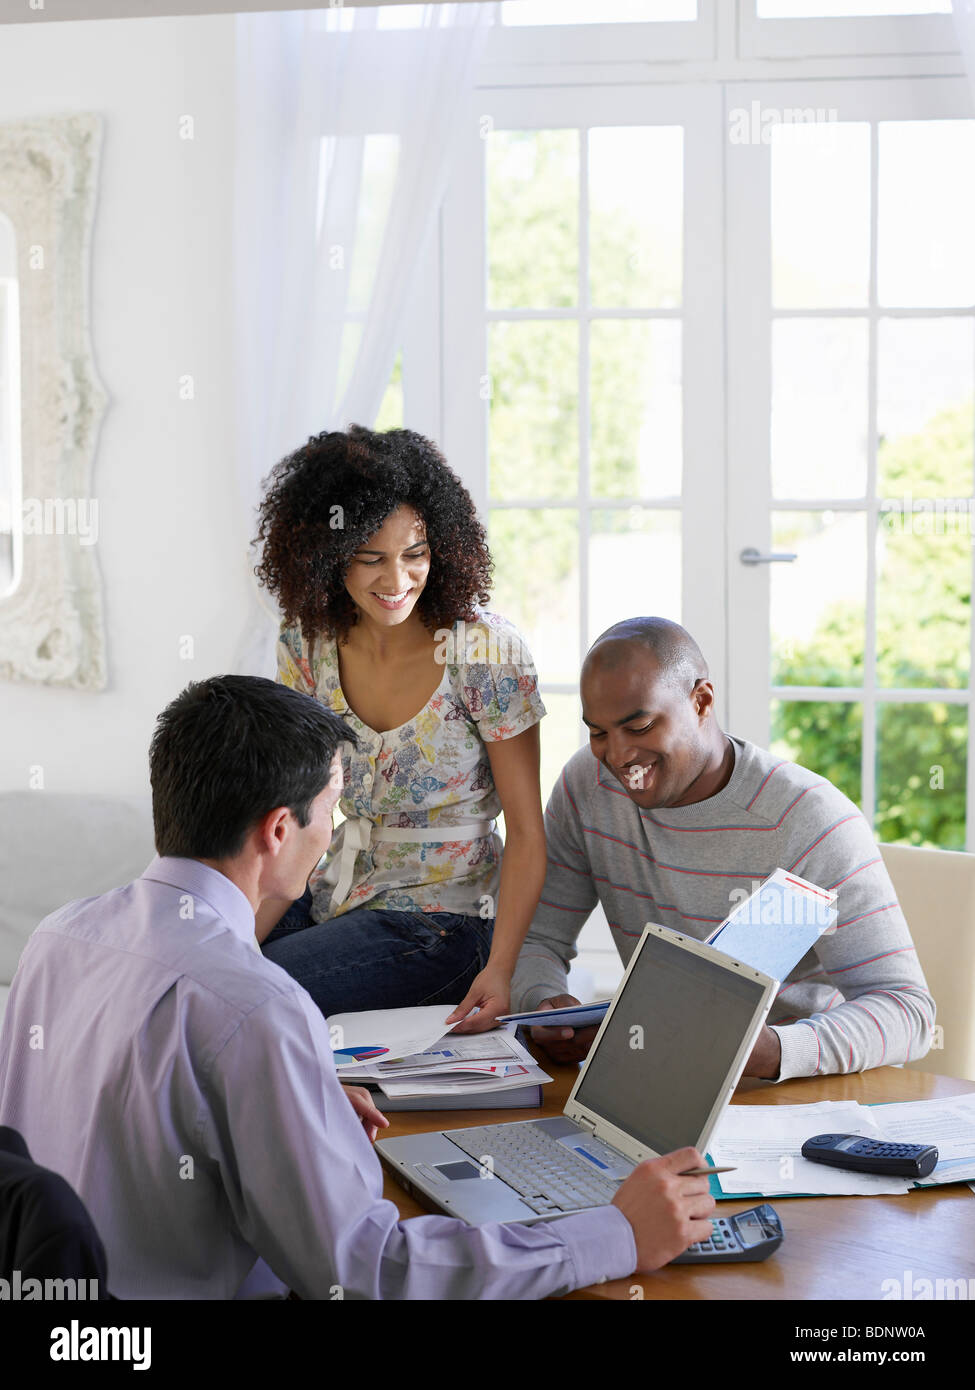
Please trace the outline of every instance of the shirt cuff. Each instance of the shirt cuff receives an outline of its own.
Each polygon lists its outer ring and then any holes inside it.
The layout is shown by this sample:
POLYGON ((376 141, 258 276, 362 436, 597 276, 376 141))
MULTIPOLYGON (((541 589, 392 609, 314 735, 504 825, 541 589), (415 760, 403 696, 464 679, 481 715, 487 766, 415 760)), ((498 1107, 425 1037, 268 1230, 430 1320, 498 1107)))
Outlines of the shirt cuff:
POLYGON ((773 1031, 778 1035, 781 1046, 781 1058, 779 1074, 774 1080, 780 1082, 793 1078, 812 1076, 818 1073, 821 1056, 819 1039, 814 1027, 808 1023, 798 1023, 785 1026, 773 1026, 773 1031))
POLYGON ((634 1274, 636 1269, 637 1254, 632 1226, 618 1207, 609 1205, 566 1216, 552 1223, 565 1244, 573 1264, 575 1275, 572 1290, 634 1274))

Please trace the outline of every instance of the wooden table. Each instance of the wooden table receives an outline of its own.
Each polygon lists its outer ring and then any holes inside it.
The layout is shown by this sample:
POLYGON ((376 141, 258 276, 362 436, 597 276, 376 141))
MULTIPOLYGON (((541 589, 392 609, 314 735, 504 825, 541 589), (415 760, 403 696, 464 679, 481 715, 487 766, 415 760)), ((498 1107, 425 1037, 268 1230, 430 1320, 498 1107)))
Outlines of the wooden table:
MULTIPOLYGON (((975 1193, 964 1183, 892 1196, 773 1198, 786 1235, 779 1250, 765 1262, 723 1267, 671 1266, 649 1275, 631 1277, 585 1288, 567 1296, 573 1299, 724 1299, 881 1300, 886 1280, 949 1279, 970 1279, 968 1297, 975 1297, 975 1193)), ((751 1078, 741 1081, 733 1104, 791 1104, 830 1100, 851 1100, 864 1103, 926 1099, 975 1092, 975 1083, 889 1066, 861 1073, 794 1080, 775 1085, 751 1078)), ((540 1110, 390 1112, 385 1137, 560 1114, 578 1073, 578 1067, 560 1067, 538 1053, 539 1060, 555 1080, 543 1088, 544 1103, 540 1110)), ((424 1209, 386 1173, 383 1194, 396 1204, 403 1218, 424 1214, 424 1209)), ((718 1212, 729 1215, 755 1205, 755 1198, 719 1201, 718 1212)))

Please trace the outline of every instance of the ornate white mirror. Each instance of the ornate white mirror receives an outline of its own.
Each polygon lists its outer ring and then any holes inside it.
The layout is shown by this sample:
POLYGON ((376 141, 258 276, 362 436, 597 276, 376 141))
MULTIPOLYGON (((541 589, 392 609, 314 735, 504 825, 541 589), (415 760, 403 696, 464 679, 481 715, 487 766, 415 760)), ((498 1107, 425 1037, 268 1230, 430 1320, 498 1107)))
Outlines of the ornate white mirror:
POLYGON ((89 251, 102 128, 101 117, 87 114, 0 124, 0 678, 99 690, 107 684, 100 576, 97 565, 98 503, 91 489, 91 469, 106 397, 93 363, 88 326, 89 251))

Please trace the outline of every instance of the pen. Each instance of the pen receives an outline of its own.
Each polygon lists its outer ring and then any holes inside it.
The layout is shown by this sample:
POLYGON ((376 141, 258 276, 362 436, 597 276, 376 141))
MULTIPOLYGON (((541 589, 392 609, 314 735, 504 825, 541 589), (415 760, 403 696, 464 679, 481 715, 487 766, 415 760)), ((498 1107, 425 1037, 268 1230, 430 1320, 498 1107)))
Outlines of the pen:
POLYGON ((697 1168, 689 1170, 684 1170, 678 1175, 683 1176, 700 1176, 723 1173, 736 1170, 734 1166, 728 1166, 724 1167, 697 1168))

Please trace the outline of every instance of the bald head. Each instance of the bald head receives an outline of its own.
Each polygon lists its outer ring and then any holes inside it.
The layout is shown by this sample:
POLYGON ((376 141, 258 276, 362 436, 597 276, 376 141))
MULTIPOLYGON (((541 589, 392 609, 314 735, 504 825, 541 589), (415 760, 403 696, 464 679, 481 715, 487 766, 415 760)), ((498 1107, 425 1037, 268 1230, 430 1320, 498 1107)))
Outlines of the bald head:
POLYGON ((658 617, 647 616, 627 619, 617 623, 600 635, 592 645, 583 662, 582 675, 599 670, 614 670, 628 662, 635 644, 651 654, 660 676, 667 684, 691 690, 696 680, 709 677, 707 663, 692 636, 680 624, 658 617))
POLYGON ((703 656, 691 635, 680 625, 658 617, 637 617, 620 622, 602 634, 590 649, 583 665, 580 686, 583 720, 589 730, 591 751, 626 789, 631 799, 644 809, 685 805, 710 797, 726 783, 734 763, 733 746, 718 726, 714 711, 714 692, 703 656))

